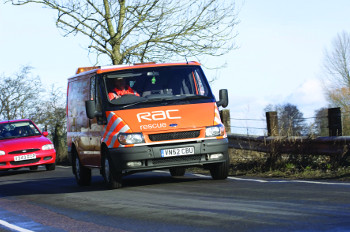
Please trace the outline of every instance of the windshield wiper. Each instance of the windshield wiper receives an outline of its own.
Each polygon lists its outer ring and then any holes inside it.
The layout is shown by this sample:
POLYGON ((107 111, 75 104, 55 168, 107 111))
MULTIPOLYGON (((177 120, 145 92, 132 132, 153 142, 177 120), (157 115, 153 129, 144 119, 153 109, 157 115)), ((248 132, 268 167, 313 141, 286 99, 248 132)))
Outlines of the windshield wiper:
POLYGON ((125 105, 121 107, 122 109, 139 104, 140 103, 146 103, 161 102, 171 100, 176 100, 179 98, 173 98, 173 95, 158 95, 160 96, 152 95, 147 96, 149 97, 145 97, 145 99, 141 101, 136 102, 125 105))
POLYGON ((148 102, 148 100, 146 99, 142 99, 144 100, 139 101, 124 105, 121 107, 122 109, 132 106, 137 105, 141 103, 148 102))

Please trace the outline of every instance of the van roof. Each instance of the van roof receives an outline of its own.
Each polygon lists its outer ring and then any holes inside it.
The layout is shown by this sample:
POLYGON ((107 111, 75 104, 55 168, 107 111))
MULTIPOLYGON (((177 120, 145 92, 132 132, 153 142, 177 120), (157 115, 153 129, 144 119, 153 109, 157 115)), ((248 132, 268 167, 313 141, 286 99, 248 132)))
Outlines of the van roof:
POLYGON ((195 61, 188 61, 190 62, 176 63, 160 63, 158 64, 154 62, 145 63, 131 64, 114 65, 110 66, 100 66, 84 67, 80 67, 77 69, 76 76, 85 74, 90 73, 96 73, 98 74, 110 72, 114 71, 127 69, 144 68, 153 67, 170 66, 191 65, 199 65, 201 64, 195 61))

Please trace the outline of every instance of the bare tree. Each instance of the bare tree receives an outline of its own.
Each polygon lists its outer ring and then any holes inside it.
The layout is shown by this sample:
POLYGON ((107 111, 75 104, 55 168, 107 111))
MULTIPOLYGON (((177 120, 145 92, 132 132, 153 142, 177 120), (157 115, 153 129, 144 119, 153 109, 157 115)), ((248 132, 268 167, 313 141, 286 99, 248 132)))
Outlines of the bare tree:
POLYGON ((336 38, 333 40, 331 50, 325 50, 324 69, 325 67, 325 82, 324 87, 330 106, 335 107, 341 107, 343 114, 343 134, 350 134, 350 33, 344 32, 338 34, 336 38))
POLYGON ((55 146, 58 161, 65 161, 67 158, 66 133, 66 118, 65 100, 64 92, 60 88, 56 88, 53 84, 50 90, 46 93, 48 94, 45 99, 41 101, 41 104, 37 106, 35 112, 37 113, 33 116, 38 124, 39 123, 45 126, 45 130, 49 131, 50 138, 55 146))
POLYGON ((344 31, 338 34, 336 38, 333 41, 331 50, 325 50, 324 68, 325 68, 328 79, 329 80, 327 88, 336 89, 340 89, 344 87, 350 88, 350 34, 344 31))
POLYGON ((18 118, 32 118, 33 114, 35 114, 35 107, 40 104, 41 82, 39 76, 32 76, 30 72, 32 67, 25 66, 17 73, 12 76, 7 76, 3 73, 0 79, 0 118, 3 120, 10 120, 18 118))
POLYGON ((22 5, 30 3, 36 3, 57 11, 56 26, 64 31, 65 36, 81 34, 89 38, 92 42, 88 47, 90 52, 96 53, 97 63, 99 55, 107 55, 111 60, 113 64, 131 63, 153 61, 168 61, 180 56, 198 57, 204 55, 219 56, 235 48, 234 41, 236 34, 233 30, 237 24, 234 1, 210 0, 187 1, 179 0, 90 0, 7 0, 14 5, 22 5))

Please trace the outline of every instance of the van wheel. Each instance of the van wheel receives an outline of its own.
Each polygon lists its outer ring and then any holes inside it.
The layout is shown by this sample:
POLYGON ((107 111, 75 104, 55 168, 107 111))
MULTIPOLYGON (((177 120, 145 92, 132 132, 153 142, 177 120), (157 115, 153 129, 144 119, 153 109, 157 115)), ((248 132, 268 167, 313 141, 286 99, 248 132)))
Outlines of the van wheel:
POLYGON ((174 168, 170 168, 169 170, 172 177, 175 177, 184 176, 184 175, 186 171, 186 169, 182 167, 178 167, 174 168))
POLYGON ((210 171, 211 175, 214 180, 223 180, 227 178, 228 177, 229 167, 229 161, 227 153, 226 156, 227 157, 225 162, 218 164, 214 164, 210 166, 210 171))
POLYGON ((110 156, 109 158, 108 152, 104 152, 102 159, 102 174, 108 188, 111 189, 117 189, 122 187, 122 173, 116 171, 110 161, 110 156))
POLYGON ((50 164, 46 164, 45 167, 47 171, 51 171, 55 170, 55 168, 56 164, 54 163, 50 164))
POLYGON ((73 166, 72 164, 73 172, 74 174, 78 185, 83 186, 87 186, 91 184, 91 169, 89 169, 83 166, 81 163, 77 154, 75 154, 73 160, 73 166))

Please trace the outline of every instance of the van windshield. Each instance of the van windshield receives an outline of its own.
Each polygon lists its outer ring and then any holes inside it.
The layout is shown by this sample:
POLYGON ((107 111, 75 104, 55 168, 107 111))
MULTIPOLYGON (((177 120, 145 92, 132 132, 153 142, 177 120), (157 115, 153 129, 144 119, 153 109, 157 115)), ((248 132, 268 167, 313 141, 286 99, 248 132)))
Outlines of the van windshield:
POLYGON ((214 98, 211 92, 207 81, 202 70, 199 66, 168 66, 166 67, 155 67, 120 71, 106 74, 104 77, 107 95, 110 102, 117 105, 125 105, 142 102, 169 101, 178 99, 193 98, 193 99, 204 98, 213 100, 214 98))

